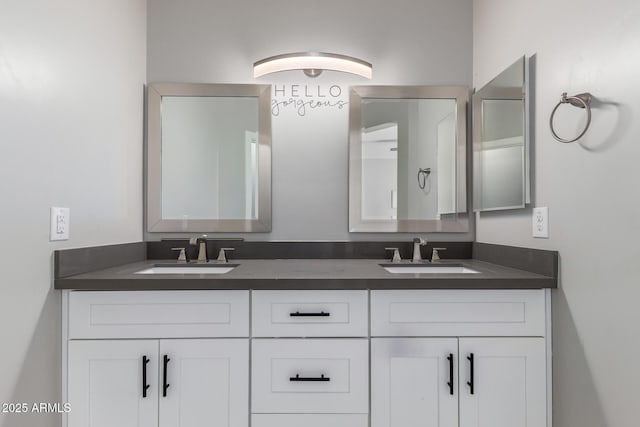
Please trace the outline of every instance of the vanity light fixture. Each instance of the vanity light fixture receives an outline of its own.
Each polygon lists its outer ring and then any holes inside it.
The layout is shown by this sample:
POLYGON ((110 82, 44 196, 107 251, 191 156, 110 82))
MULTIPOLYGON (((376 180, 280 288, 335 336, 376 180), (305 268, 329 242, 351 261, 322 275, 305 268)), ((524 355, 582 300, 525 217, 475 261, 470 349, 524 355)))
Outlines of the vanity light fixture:
POLYGON ((298 70, 302 70, 308 77, 317 77, 325 70, 340 71, 355 74, 370 79, 372 78, 372 64, 357 58, 339 54, 315 52, 298 52, 278 55, 262 59, 254 63, 254 78, 262 76, 266 74, 283 71, 298 70))

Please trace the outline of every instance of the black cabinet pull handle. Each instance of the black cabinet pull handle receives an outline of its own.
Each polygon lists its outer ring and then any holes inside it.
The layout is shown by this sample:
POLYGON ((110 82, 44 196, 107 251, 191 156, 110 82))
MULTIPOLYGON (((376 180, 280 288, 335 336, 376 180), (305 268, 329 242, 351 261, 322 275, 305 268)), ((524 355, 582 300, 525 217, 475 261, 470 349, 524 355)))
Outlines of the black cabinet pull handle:
POLYGON ((329 317, 331 313, 322 311, 318 313, 300 313, 299 311, 295 311, 297 312, 290 313, 290 317, 329 317))
POLYGON ((321 382, 330 381, 330 377, 325 377, 324 373, 319 377, 302 377, 298 374, 297 373, 295 377, 290 377, 289 380, 293 382, 321 382))
POLYGON ((447 359, 449 362, 449 382, 447 382, 447 384, 449 388, 450 395, 454 395, 454 388, 453 381, 454 371, 453 354, 450 353, 447 359))
POLYGON ((474 353, 469 353, 471 354, 467 357, 467 361, 468 359, 470 363, 470 381, 467 382, 468 387, 469 385, 470 390, 470 394, 473 395, 474 393, 474 353))
POLYGON ((145 355, 143 355, 142 360, 142 397, 145 398, 147 397, 147 391, 150 387, 150 386, 147 382, 147 364, 149 363, 150 359, 145 355))
POLYGON ((167 381, 168 368, 168 364, 171 359, 167 356, 169 355, 164 355, 163 362, 163 397, 167 397, 167 390, 170 386, 170 385, 167 381))

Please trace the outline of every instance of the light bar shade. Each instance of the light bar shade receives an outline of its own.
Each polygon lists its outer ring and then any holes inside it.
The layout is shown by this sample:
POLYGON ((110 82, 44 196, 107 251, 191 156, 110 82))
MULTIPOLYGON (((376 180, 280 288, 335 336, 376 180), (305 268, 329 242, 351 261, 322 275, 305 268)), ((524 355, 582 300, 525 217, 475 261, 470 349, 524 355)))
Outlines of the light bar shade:
POLYGON ((299 52, 274 56, 260 60, 254 63, 254 77, 260 77, 267 74, 281 71, 300 70, 311 70, 316 71, 315 75, 320 73, 317 71, 326 70, 339 71, 359 75, 366 78, 371 79, 372 75, 372 65, 365 61, 352 57, 338 54, 326 53, 299 52))

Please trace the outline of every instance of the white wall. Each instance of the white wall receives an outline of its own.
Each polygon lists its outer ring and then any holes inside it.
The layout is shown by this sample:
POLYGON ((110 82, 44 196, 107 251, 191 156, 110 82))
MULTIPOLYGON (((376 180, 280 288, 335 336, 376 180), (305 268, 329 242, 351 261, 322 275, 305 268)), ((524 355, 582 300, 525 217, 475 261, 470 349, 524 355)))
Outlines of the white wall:
MULTIPOLYGON (((78 247, 140 240, 142 236, 142 104, 145 75, 146 8, 144 0, 106 0, 92 1, 2 0, 0 14, 0 205, 2 209, 0 258, 0 402, 60 402, 60 292, 52 290, 52 251, 64 247, 78 247), (60 243, 49 242, 49 209, 52 205, 71 208, 71 240, 60 243)), ((60 416, 55 414, 0 415, 0 427, 60 426, 60 416)))
MULTIPOLYGON (((471 84, 472 30, 472 0, 405 0, 390 2, 386 0, 283 0, 271 1, 237 0, 198 1, 148 0, 148 82, 165 81, 219 83, 276 83, 281 86, 294 84, 309 85, 312 93, 319 86, 325 92, 334 83, 342 88, 341 100, 348 101, 349 85, 471 84), (310 50, 334 52, 362 58, 372 63, 374 78, 369 80, 328 71, 313 81, 299 72, 289 72, 252 79, 252 63, 275 54, 310 50)), ((273 118, 272 182, 273 224, 272 233, 245 235, 250 240, 316 240, 407 239, 411 236, 359 234, 348 234, 348 107, 341 109, 309 110, 303 118, 291 110, 273 118)), ((437 235, 437 239, 472 240, 471 233, 437 235)), ((147 238, 158 239, 161 235, 153 234, 147 238)))
MULTIPOLYGON (((635 362, 640 359, 640 310, 640 277, 636 271, 640 254, 640 189, 636 172, 640 155, 640 104, 637 97, 640 92, 640 4, 635 0, 614 0, 606 2, 591 0, 540 1, 516 0, 474 0, 474 86, 480 87, 521 55, 537 54, 535 102, 534 197, 535 206, 549 206, 550 239, 543 240, 531 238, 531 210, 481 214, 477 226, 477 241, 560 250, 561 288, 553 293, 554 349, 554 425, 589 427, 634 427, 638 425, 637 411, 640 400, 640 370, 635 362), (593 110, 593 122, 587 134, 579 143, 561 144, 553 139, 548 128, 549 116, 564 90, 571 94, 590 91, 598 98, 593 110)), ((559 129, 567 136, 580 130, 583 111, 567 107, 558 116, 559 129)))

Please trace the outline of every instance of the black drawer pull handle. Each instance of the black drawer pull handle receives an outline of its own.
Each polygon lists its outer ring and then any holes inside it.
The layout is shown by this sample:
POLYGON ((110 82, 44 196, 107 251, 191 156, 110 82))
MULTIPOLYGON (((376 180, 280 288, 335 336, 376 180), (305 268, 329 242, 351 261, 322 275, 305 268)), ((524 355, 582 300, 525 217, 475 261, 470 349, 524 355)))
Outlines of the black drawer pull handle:
POLYGON ((170 386, 171 385, 167 382, 168 368, 168 364, 171 359, 166 355, 164 355, 163 362, 163 397, 167 397, 167 390, 170 386))
POLYGON ((450 353, 447 359, 449 362, 449 382, 447 382, 447 384, 449 388, 450 395, 454 395, 454 388, 453 381, 454 371, 453 354, 450 353))
POLYGON ((150 359, 145 355, 143 355, 142 360, 142 397, 145 398, 147 397, 147 391, 150 387, 150 386, 147 382, 147 365, 150 361, 150 359))
POLYGON ((474 353, 469 353, 471 354, 467 357, 467 361, 468 359, 470 363, 470 381, 467 382, 468 387, 469 385, 470 390, 470 394, 473 395, 474 393, 474 353))
POLYGON ((290 317, 329 317, 331 313, 322 311, 318 313, 300 313, 299 311, 295 311, 297 312, 290 313, 290 317))
POLYGON ((290 377, 289 380, 293 382, 326 382, 330 381, 330 377, 325 377, 323 373, 320 377, 302 377, 298 374, 297 373, 295 377, 290 377))

